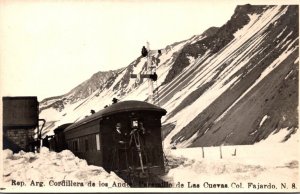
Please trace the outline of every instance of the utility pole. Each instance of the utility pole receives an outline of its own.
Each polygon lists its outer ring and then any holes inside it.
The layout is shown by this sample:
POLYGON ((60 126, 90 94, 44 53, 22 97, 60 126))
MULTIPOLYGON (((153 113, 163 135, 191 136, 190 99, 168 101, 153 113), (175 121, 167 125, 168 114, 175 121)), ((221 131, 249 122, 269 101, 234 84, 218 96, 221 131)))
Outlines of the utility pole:
MULTIPOLYGON (((152 54, 156 51, 154 50, 150 50, 150 45, 148 41, 146 47, 147 51, 147 55, 144 55, 144 57, 147 57, 147 63, 146 70, 146 74, 136 75, 138 74, 130 74, 131 78, 141 78, 139 79, 147 78, 148 84, 148 102, 152 104, 155 104, 154 95, 154 90, 153 81, 156 81, 157 79, 157 75, 155 70, 155 66, 153 65, 152 64, 152 54)), ((158 51, 159 53, 161 52, 159 51, 158 51)))
MULTIPOLYGON (((148 52, 147 59, 147 74, 153 74, 152 69, 153 71, 152 63, 151 57, 152 59, 152 57, 150 53, 151 52, 150 47, 150 45, 148 41, 147 44, 147 48, 148 52)), ((149 78, 148 77, 148 81, 149 95, 148 93, 149 97, 149 103, 154 104, 153 86, 153 80, 149 78)))

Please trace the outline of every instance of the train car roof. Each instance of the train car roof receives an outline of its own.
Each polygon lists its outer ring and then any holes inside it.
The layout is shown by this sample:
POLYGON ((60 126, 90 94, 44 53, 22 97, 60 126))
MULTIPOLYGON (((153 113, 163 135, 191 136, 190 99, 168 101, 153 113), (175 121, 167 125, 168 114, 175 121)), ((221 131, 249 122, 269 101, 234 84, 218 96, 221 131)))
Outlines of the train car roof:
POLYGON ((54 129, 54 132, 55 134, 62 131, 69 126, 73 124, 74 123, 67 123, 62 125, 61 125, 54 129))
POLYGON ((68 131, 74 128, 97 119, 107 116, 119 113, 127 112, 132 111, 154 111, 159 112, 163 115, 164 115, 168 112, 166 110, 152 104, 145 102, 141 101, 137 101, 131 100, 133 101, 124 101, 113 104, 112 105, 93 114, 67 127, 64 131, 68 131))

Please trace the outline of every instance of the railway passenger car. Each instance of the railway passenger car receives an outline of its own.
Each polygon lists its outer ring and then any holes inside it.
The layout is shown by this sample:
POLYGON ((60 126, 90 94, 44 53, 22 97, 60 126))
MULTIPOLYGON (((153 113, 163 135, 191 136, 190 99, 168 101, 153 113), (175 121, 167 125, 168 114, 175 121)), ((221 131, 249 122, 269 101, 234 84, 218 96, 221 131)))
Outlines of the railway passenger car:
POLYGON ((71 125, 73 123, 68 123, 61 125, 54 130, 54 136, 49 142, 50 150, 52 150, 56 152, 60 152, 66 149, 67 149, 67 145, 65 140, 64 133, 63 134, 64 129, 71 125))
POLYGON ((166 110, 148 103, 139 101, 124 101, 116 103, 69 126, 64 131, 64 137, 67 144, 67 148, 71 150, 74 154, 81 158, 86 159, 89 164, 101 166, 108 171, 114 171, 118 173, 140 172, 158 174, 164 171, 164 163, 161 133, 161 117, 166 114, 166 110))

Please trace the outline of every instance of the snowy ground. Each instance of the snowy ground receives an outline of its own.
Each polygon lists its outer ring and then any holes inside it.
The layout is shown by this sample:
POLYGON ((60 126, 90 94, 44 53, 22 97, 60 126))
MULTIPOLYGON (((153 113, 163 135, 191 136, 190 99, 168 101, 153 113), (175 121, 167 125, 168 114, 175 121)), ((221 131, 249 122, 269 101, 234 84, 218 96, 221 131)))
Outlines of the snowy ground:
MULTIPOLYGON (((167 173, 161 178, 166 182, 171 183, 173 188, 147 188, 147 191, 157 191, 161 192, 174 191, 233 191, 237 192, 246 191, 252 192, 271 191, 299 191, 300 186, 299 181, 299 131, 295 134, 286 142, 282 143, 281 141, 288 133, 287 129, 282 129, 278 133, 270 135, 267 139, 254 145, 236 146, 209 147, 199 148, 186 148, 171 150, 164 150, 168 160, 167 167, 167 173), (221 157, 220 150, 222 150, 222 159, 221 157)), ((46 191, 69 191, 89 191, 115 191, 146 192, 142 189, 128 188, 124 181, 112 172, 108 173, 101 167, 87 165, 86 161, 75 157, 70 151, 66 150, 59 153, 51 152, 46 148, 43 148, 41 153, 29 153, 21 152, 14 154, 9 150, 4 150, 2 156, 4 161, 3 184, 7 191, 46 191), (88 185, 92 182, 95 186, 88 185)))
POLYGON ((12 154, 11 150, 4 150, 3 153, 4 168, 3 177, 3 186, 10 189, 32 188, 31 190, 38 188, 49 187, 65 189, 64 188, 69 189, 87 187, 94 187, 90 183, 95 183, 95 187, 111 188, 115 186, 119 186, 126 187, 124 181, 112 172, 108 173, 101 167, 91 165, 87 165, 87 161, 77 158, 73 153, 68 150, 65 150, 59 153, 53 152, 48 149, 43 147, 40 153, 33 153, 31 152, 27 153, 22 151, 16 154, 12 154))
POLYGON ((204 157, 203 156, 202 148, 187 148, 165 151, 168 159, 172 167, 177 162, 177 167, 170 169, 167 175, 162 178, 176 186, 177 183, 183 184, 185 188, 191 188, 192 184, 200 190, 209 191, 228 191, 234 189, 234 191, 247 191, 251 192, 260 191, 270 191, 270 189, 274 191, 299 191, 300 187, 299 180, 299 138, 298 134, 294 134, 286 143, 279 143, 289 131, 283 129, 279 133, 269 136, 269 138, 254 145, 236 146, 208 147, 203 147, 204 157), (229 188, 211 188, 218 187, 217 184, 223 184, 223 186, 229 188), (267 186, 265 189, 260 188, 262 184, 267 186), (220 150, 222 150, 222 159, 221 157, 220 150))

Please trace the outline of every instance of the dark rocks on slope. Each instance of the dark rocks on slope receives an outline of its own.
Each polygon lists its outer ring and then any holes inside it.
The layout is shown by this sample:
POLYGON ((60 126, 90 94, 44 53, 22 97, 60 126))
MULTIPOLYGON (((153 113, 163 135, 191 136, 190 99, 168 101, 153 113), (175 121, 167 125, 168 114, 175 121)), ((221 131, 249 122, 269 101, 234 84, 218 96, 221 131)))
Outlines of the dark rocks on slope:
MULTIPOLYGON (((286 68, 295 68, 298 66, 293 63, 297 57, 298 51, 294 51, 294 54, 281 65, 281 71, 277 70, 277 74, 273 73, 267 76, 269 81, 259 85, 265 89, 258 92, 254 89, 250 92, 259 95, 266 94, 265 98, 261 99, 261 105, 257 100, 249 99, 244 103, 249 101, 250 105, 243 107, 239 105, 234 106, 241 111, 233 117, 227 116, 222 120, 222 124, 214 123, 215 120, 244 92, 249 88, 260 75, 262 71, 284 52, 287 46, 274 48, 285 38, 287 38, 286 42, 295 40, 298 36, 298 22, 292 22, 298 19, 298 6, 290 6, 284 17, 282 17, 278 20, 276 25, 271 25, 266 31, 268 34, 259 48, 264 50, 255 56, 239 71, 231 77, 228 81, 234 77, 241 75, 242 78, 239 83, 222 94, 222 95, 176 135, 171 139, 174 141, 180 137, 184 137, 182 141, 187 140, 197 132, 201 135, 197 138, 192 146, 198 146, 219 145, 223 143, 234 144, 250 144, 260 140, 268 136, 273 130, 285 127, 293 128, 298 126, 298 122, 293 122, 298 119, 298 114, 295 108, 298 104, 297 98, 293 98, 294 93, 298 95, 298 80, 288 84, 291 88, 289 89, 296 91, 283 91, 290 94, 289 101, 292 100, 293 107, 280 102, 286 102, 286 100, 275 101, 281 92, 289 87, 281 88, 278 93, 274 92, 278 90, 273 87, 277 81, 281 81, 290 69, 286 68), (272 104, 271 109, 277 110, 277 113, 272 114, 273 125, 268 127, 266 131, 259 131, 256 135, 249 138, 247 137, 258 127, 252 123, 259 122, 265 114, 271 114, 272 110, 266 111, 265 109, 269 106, 271 102, 277 102, 272 104), (290 107, 285 111, 293 112, 288 116, 289 125, 277 125, 276 122, 281 123, 282 118, 277 115, 286 114, 283 110, 287 107, 290 107), (253 110, 252 117, 247 114, 248 110, 253 110), (283 32, 282 37, 277 37, 281 32, 283 32), (247 71, 253 67, 250 73, 247 71), (257 115, 253 114, 256 110, 257 115), (257 102, 252 105, 251 102, 257 102), (282 30, 286 27, 286 31, 282 30), (288 33, 291 36, 287 37, 288 33), (266 91, 270 92, 265 94, 266 91), (207 133, 204 132, 208 129, 207 133), (272 96, 266 96, 272 94, 272 96)), ((246 42, 241 48, 251 46, 251 42, 246 42)), ((299 47, 297 40, 291 48, 299 47)), ((298 68, 293 70, 298 76, 298 68)), ((193 97, 192 93, 188 98, 188 99, 193 97)), ((284 79, 282 83, 287 82, 284 79)))
POLYGON ((298 89, 298 64, 294 64, 295 57, 297 57, 298 49, 295 53, 276 69, 267 76, 262 82, 254 88, 219 121, 213 124, 205 134, 203 134, 204 129, 200 128, 201 135, 193 142, 192 146, 215 145, 228 144, 233 145, 252 144, 268 137, 272 133, 284 128, 292 129, 294 128, 298 128, 298 89), (266 114, 269 118, 260 127, 260 124, 262 119, 266 114), (287 79, 284 79, 291 70, 295 73, 287 79))
POLYGON ((219 28, 220 27, 210 27, 210 28, 203 32, 202 35, 204 37, 208 37, 213 36, 218 32, 219 28))
POLYGON ((70 91, 73 95, 71 96, 73 96, 71 100, 74 101, 78 100, 79 99, 83 99, 89 96, 98 89, 102 89, 101 88, 106 81, 116 73, 115 71, 108 71, 106 72, 99 72, 95 74, 89 79, 84 82, 70 91))
POLYGON ((64 109, 64 105, 68 103, 72 103, 76 102, 81 99, 84 99, 91 95, 94 92, 99 89, 102 90, 105 85, 110 78, 117 74, 120 70, 113 70, 115 71, 100 72, 96 73, 89 79, 85 81, 76 87, 66 94, 59 96, 47 98, 43 100, 38 104, 42 105, 44 106, 40 108, 40 112, 51 107, 59 111, 63 110, 64 109), (54 101, 50 104, 48 104, 49 101, 54 101))
MULTIPOLYGON (((125 73, 119 81, 114 85, 113 90, 118 92, 118 96, 120 96, 120 97, 126 94, 126 92, 125 90, 129 83, 131 78, 130 79, 130 75, 133 73, 134 67, 135 67, 139 64, 142 58, 143 57, 138 57, 137 60, 133 61, 130 65, 125 68, 125 73)), ((142 71, 146 69, 147 63, 145 62, 142 68, 142 71)), ((135 83, 135 87, 139 84, 135 83)))
POLYGON ((178 74, 182 72, 183 69, 189 65, 189 59, 186 57, 191 56, 197 58, 205 54, 209 50, 211 55, 220 51, 226 45, 234 38, 233 34, 239 29, 241 28, 249 22, 249 18, 247 14, 256 13, 262 13, 264 6, 253 6, 248 4, 244 6, 238 6, 235 10, 234 14, 231 18, 226 24, 219 28, 211 28, 204 32, 205 38, 193 44, 186 45, 182 50, 176 60, 174 64, 168 74, 163 84, 166 84, 172 81, 178 74))
POLYGON ((196 100, 203 94, 216 82, 219 75, 226 67, 226 64, 223 64, 218 70, 218 71, 211 80, 212 81, 207 82, 194 91, 184 99, 181 102, 168 116, 169 117, 167 118, 172 117, 178 113, 180 111, 191 104, 196 100))

